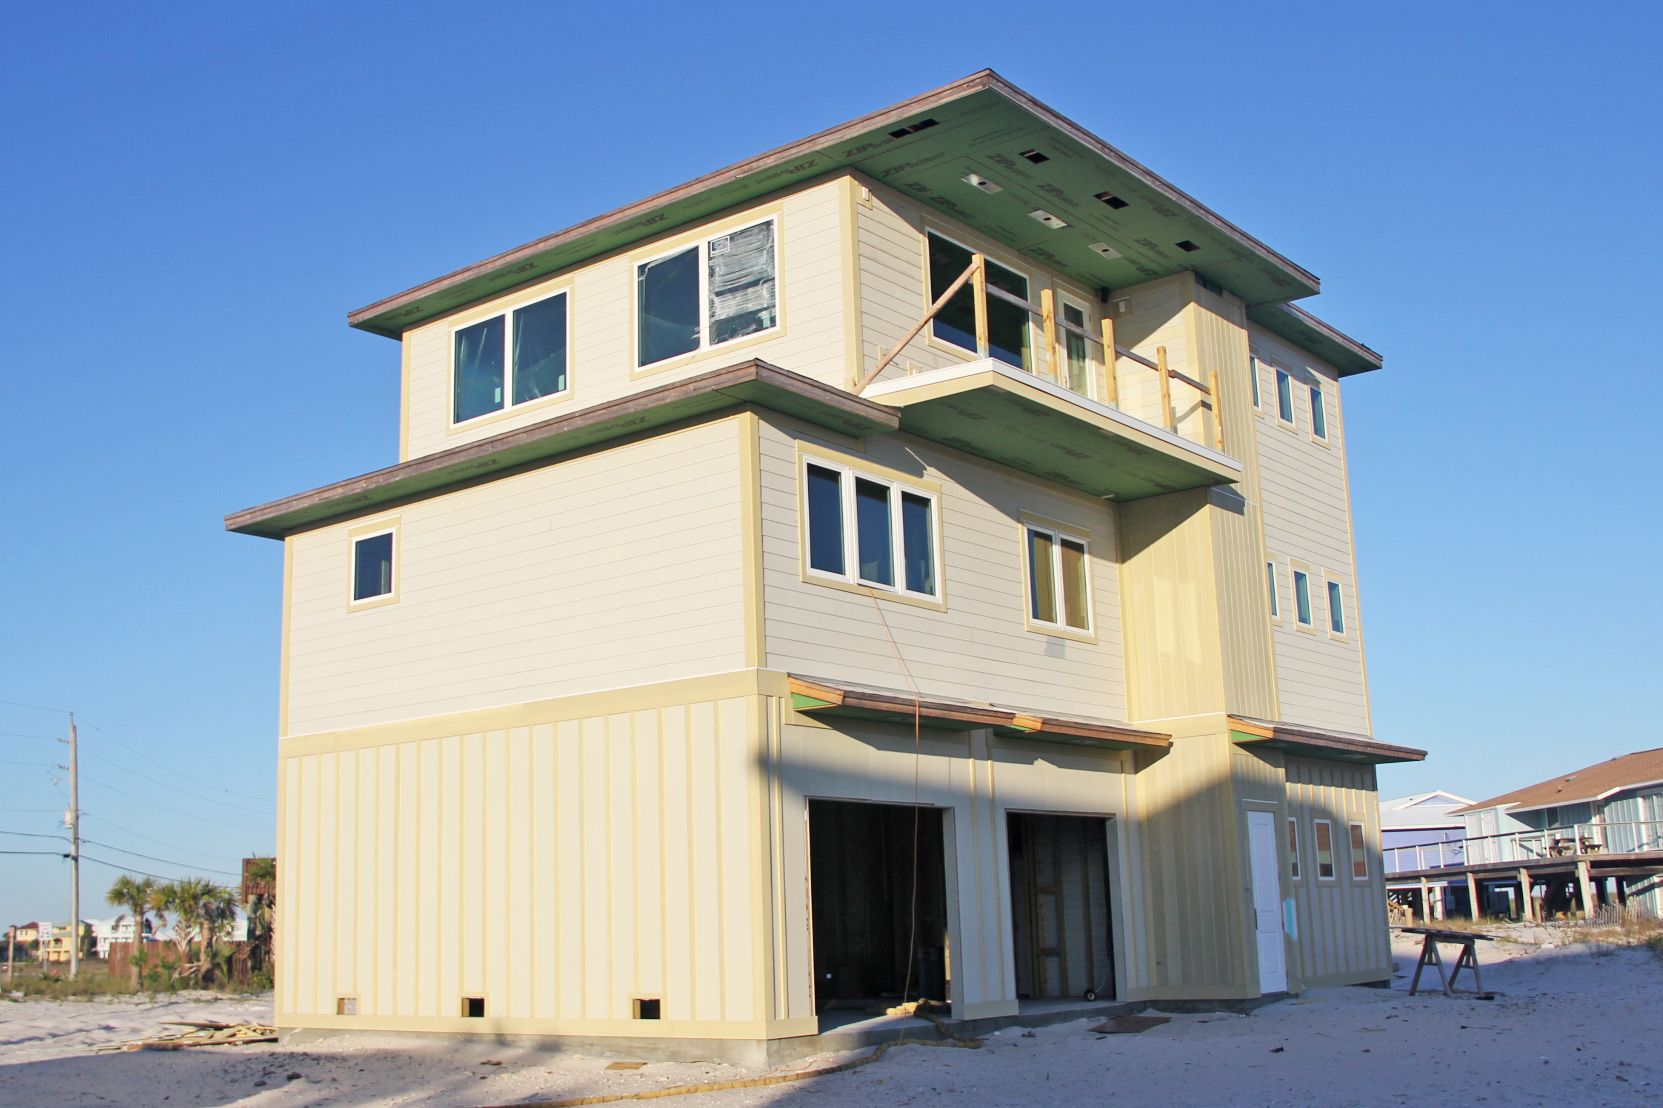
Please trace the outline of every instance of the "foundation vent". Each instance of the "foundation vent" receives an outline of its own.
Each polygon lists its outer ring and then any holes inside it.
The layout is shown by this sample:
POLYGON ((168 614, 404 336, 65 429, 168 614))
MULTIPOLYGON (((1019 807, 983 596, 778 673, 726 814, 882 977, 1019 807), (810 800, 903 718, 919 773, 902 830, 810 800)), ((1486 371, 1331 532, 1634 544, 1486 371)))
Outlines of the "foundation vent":
POLYGON ((356 1016, 358 1012, 358 998, 350 996, 337 997, 336 1014, 344 1016, 356 1016))
POLYGON ((660 1020, 661 1002, 660 998, 633 997, 633 1018, 640 1020, 660 1020))
POLYGON ((485 1014, 485 999, 481 996, 466 996, 461 999, 461 1015, 466 1018, 483 1018, 485 1014))

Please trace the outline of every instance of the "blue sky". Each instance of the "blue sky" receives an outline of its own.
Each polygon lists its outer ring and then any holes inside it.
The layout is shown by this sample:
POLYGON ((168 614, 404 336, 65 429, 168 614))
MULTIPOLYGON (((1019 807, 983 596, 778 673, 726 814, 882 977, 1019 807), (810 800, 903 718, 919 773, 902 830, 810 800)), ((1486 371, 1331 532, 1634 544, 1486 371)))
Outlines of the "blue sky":
MULTIPOLYGON (((1382 771, 1385 796, 1441 785, 1476 798, 1628 750, 1656 745, 1658 519, 1647 492, 1663 394, 1647 324, 1657 316, 1659 96, 1651 82, 1663 21, 1651 5, 1242 4, 1128 5, 1055 11, 966 2, 939 5, 709 6, 589 4, 8 5, 0 68, 5 433, 0 439, 0 830, 52 836, 66 801, 46 766, 62 759, 63 712, 81 715, 87 855, 165 874, 235 870, 238 856, 271 847, 281 547, 221 530, 224 513, 395 461, 398 345, 345 327, 348 309, 699 174, 990 65, 1322 277, 1327 291, 1309 307, 1386 354, 1387 369, 1345 386, 1362 595, 1376 735, 1432 750, 1426 765, 1382 771)), ((57 858, 0 854, 0 922, 69 914, 65 864, 57 858)), ((89 862, 83 902, 93 916, 116 869, 89 862)), ((0 850, 52 849, 57 841, 7 834, 0 850)))

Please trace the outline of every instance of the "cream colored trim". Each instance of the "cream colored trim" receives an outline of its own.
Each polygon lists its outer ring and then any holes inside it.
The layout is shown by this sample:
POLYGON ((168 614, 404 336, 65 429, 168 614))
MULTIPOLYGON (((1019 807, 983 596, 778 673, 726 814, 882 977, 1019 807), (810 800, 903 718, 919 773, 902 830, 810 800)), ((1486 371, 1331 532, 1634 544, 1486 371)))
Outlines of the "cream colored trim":
POLYGON ((1312 566, 1305 562, 1290 558, 1288 563, 1290 571, 1290 598, 1292 605, 1292 625, 1296 630, 1315 635, 1317 631, 1315 620, 1315 594, 1312 585, 1312 579, 1318 576, 1312 566), (1298 580, 1296 574, 1303 574, 1306 579, 1307 608, 1310 615, 1310 623, 1301 622, 1299 615, 1299 599, 1298 580))
POLYGON ((748 669, 686 678, 656 684, 595 691, 555 698, 286 737, 280 742, 280 756, 284 758, 370 748, 435 737, 472 734, 551 722, 763 694, 786 695, 787 677, 763 670, 748 669))
POLYGON ((744 611, 745 663, 748 668, 762 666, 766 653, 765 628, 765 596, 762 579, 762 522, 759 419, 755 412, 747 411, 735 419, 738 441, 738 462, 740 471, 743 574, 742 585, 744 611))
MULTIPOLYGON (((695 361, 720 351, 724 355, 762 342, 779 340, 787 336, 785 235, 784 197, 642 246, 627 255, 629 294, 628 376, 632 380, 647 378, 682 368, 695 361), (709 343, 708 303, 701 303, 700 346, 692 351, 643 366, 639 365, 639 300, 636 287, 639 265, 709 242, 713 237, 772 221, 774 229, 776 324, 767 330, 718 344, 709 343)), ((705 251, 700 248, 701 268, 707 264, 705 251)), ((705 288, 705 274, 700 273, 700 290, 705 288)))
MULTIPOLYGON (((1358 576, 1348 452, 1342 442, 1338 455, 1340 461, 1342 482, 1345 492, 1347 535, 1351 566, 1352 603, 1355 616, 1355 626, 1347 630, 1353 633, 1357 644, 1362 683, 1364 718, 1368 733, 1372 734, 1372 714, 1363 630, 1362 593, 1358 576)), ((1344 427, 1343 406, 1343 390, 1336 382, 1335 393, 1335 427, 1330 429, 1331 435, 1336 435, 1344 427)))
POLYGON ((410 333, 405 333, 400 339, 401 356, 400 377, 400 416, 398 458, 401 463, 409 459, 411 371, 411 346, 410 333))
POLYGON ((400 597, 402 585, 401 561, 403 540, 400 516, 396 515, 354 525, 346 531, 347 562, 345 599, 347 611, 354 612, 395 604, 400 597), (381 534, 391 534, 393 539, 391 555, 392 569, 392 592, 360 600, 353 598, 356 587, 356 544, 360 541, 381 534))
POLYGON ((284 555, 280 627, 280 663, 277 731, 280 738, 287 735, 288 729, 290 690, 290 673, 294 554, 295 536, 290 536, 283 539, 284 555))
MULTIPOLYGON (((481 428, 512 417, 573 401, 576 395, 576 355, 575 342, 577 301, 574 276, 568 275, 567 279, 541 286, 518 297, 498 298, 492 310, 482 312, 466 311, 446 321, 447 346, 445 356, 448 371, 446 377, 445 434, 449 436, 470 434, 481 428), (566 361, 567 387, 557 393, 516 404, 511 402, 514 375, 509 360, 512 351, 505 350, 503 408, 458 422, 455 418, 455 332, 499 315, 508 317, 516 310, 561 295, 566 296, 566 361)), ((505 343, 511 343, 506 328, 505 321, 505 343)))
POLYGON ((491 998, 486 996, 487 1016, 479 1018, 378 1015, 339 1016, 332 1014, 278 1012, 273 1021, 280 1030, 311 1029, 400 1032, 440 1032, 467 1035, 490 1036, 506 1034, 540 1037, 571 1036, 658 1039, 754 1040, 787 1038, 818 1034, 818 1017, 774 1020, 570 1020, 491 1016, 491 998))
POLYGON ((858 197, 864 195, 866 207, 871 205, 871 193, 867 187, 858 183, 852 175, 844 175, 840 183, 841 206, 840 215, 843 225, 841 268, 842 279, 846 373, 846 389, 853 390, 864 373, 864 317, 860 286, 858 197))
POLYGON ((918 490, 939 497, 942 490, 942 483, 922 475, 917 475, 875 463, 864 457, 854 456, 798 438, 794 441, 799 458, 806 456, 819 458, 835 464, 857 469, 872 476, 913 487, 918 490))
POLYGON ((1338 882, 1338 851, 1333 832, 1334 822, 1330 819, 1312 818, 1313 829, 1312 840, 1313 878, 1320 883, 1338 882), (1321 871, 1321 840, 1316 828, 1324 825, 1328 830, 1329 852, 1329 863, 1334 872, 1324 877, 1321 871))
MULTIPOLYGON (((1017 523, 1021 572, 1021 590, 1020 601, 1025 630, 1036 635, 1093 644, 1099 642, 1095 606, 1097 598, 1093 580, 1092 566, 1098 535, 1092 528, 1073 525, 1025 511, 1019 511, 1017 523), (1086 629, 1074 628, 1062 623, 1047 623, 1034 619, 1031 603, 1033 584, 1031 580, 1029 534, 1029 527, 1051 533, 1058 539, 1070 539, 1084 544, 1087 565, 1085 602, 1088 625, 1086 629)), ((1054 599, 1060 607, 1063 599, 1060 593, 1054 599)))

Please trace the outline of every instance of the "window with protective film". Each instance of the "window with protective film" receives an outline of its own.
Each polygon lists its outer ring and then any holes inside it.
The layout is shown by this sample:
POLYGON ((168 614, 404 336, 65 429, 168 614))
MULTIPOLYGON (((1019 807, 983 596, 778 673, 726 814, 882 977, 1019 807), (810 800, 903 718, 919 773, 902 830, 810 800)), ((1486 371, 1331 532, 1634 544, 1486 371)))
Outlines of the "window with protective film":
POLYGON ((637 366, 644 367, 771 330, 779 325, 775 220, 769 219, 698 242, 639 264, 636 269, 637 299, 637 366))

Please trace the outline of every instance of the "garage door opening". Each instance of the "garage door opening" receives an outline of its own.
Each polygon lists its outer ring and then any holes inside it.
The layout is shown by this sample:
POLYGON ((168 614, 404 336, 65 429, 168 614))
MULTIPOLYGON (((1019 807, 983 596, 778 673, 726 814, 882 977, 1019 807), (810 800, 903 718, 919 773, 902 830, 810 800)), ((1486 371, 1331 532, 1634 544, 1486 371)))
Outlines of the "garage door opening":
POLYGON ((934 808, 815 800, 809 806, 812 932, 817 1006, 823 1015, 821 1028, 878 1013, 902 1000, 948 1000, 948 948, 942 811, 934 808))
POLYGON ((1016 986, 1019 1000, 1112 999, 1114 995, 1112 932, 1110 917, 1106 818, 1011 813, 1008 820, 1016 986))

